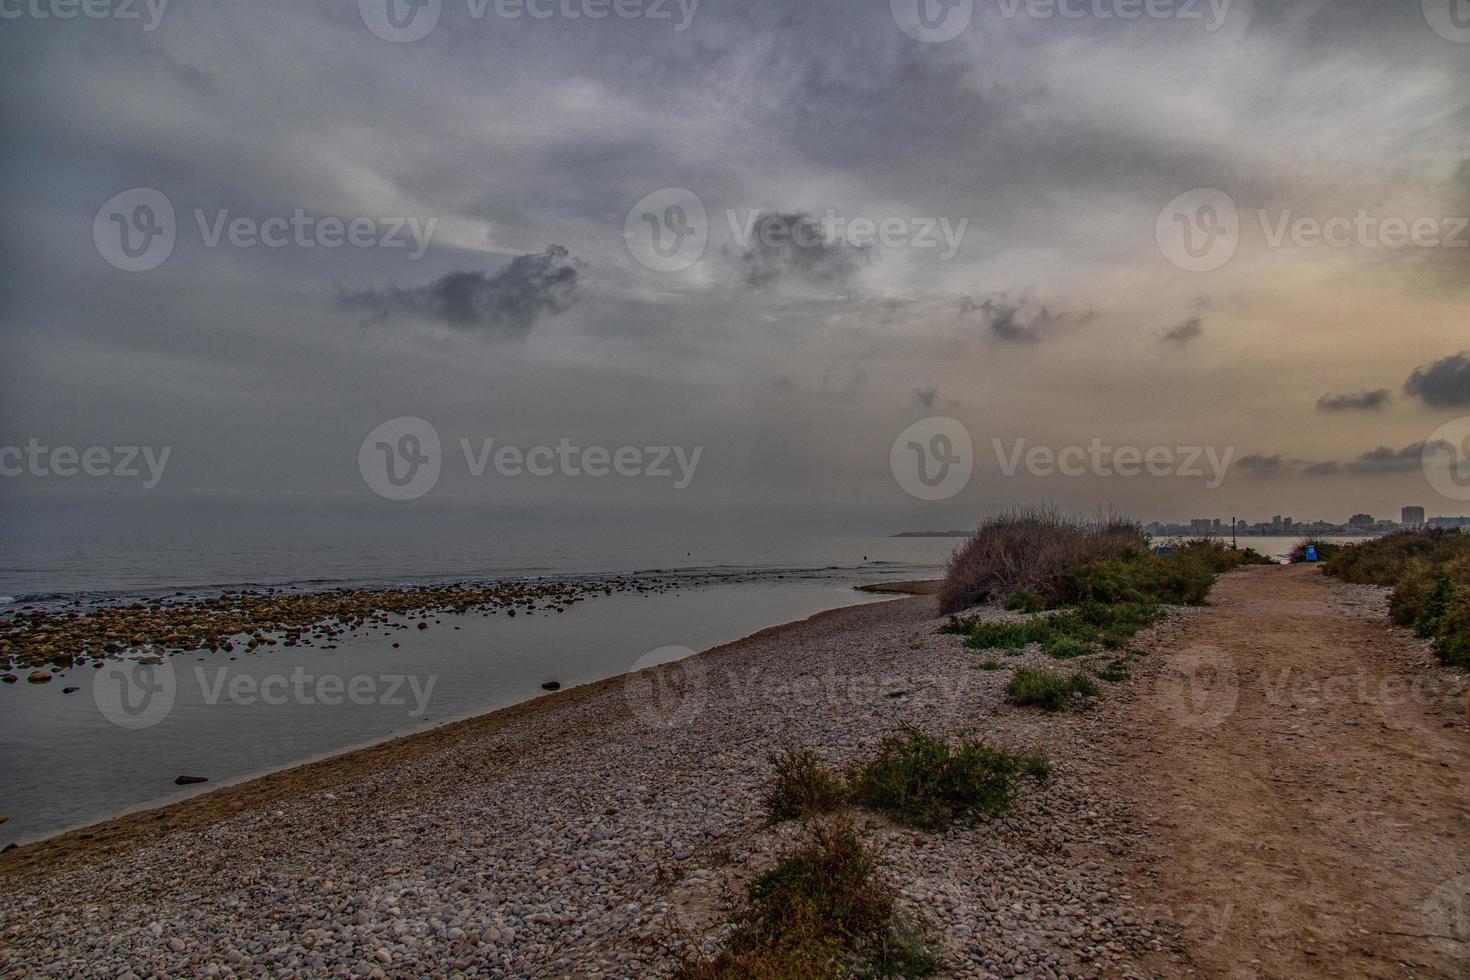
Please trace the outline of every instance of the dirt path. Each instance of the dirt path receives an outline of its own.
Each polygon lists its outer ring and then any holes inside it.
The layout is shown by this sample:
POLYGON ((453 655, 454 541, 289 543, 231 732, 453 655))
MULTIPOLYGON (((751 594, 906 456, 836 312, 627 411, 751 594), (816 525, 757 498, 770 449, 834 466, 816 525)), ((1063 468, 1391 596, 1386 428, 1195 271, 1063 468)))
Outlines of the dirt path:
POLYGON ((1134 780, 1151 841, 1138 890, 1185 925, 1180 955, 1154 965, 1166 976, 1191 968, 1217 977, 1470 977, 1470 749, 1460 677, 1425 662, 1424 646, 1371 610, 1365 611, 1313 567, 1253 568, 1224 577, 1180 643, 1159 650, 1148 688, 1128 711, 1120 777, 1134 780))

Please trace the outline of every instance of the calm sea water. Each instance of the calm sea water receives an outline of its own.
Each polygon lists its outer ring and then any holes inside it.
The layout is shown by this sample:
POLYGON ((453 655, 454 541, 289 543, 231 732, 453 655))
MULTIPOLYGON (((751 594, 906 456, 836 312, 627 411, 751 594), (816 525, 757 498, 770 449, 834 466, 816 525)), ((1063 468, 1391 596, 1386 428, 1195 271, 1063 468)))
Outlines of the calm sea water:
MULTIPOLYGON (((620 593, 577 604, 564 614, 516 617, 446 616, 426 632, 413 629, 343 640, 337 649, 273 647, 254 655, 189 654, 167 660, 167 710, 139 718, 118 715, 117 677, 81 667, 44 686, 0 685, 0 814, 8 815, 0 841, 25 841, 340 751, 533 698, 553 679, 566 687, 615 676, 840 605, 884 600, 853 588, 867 582, 934 576, 960 540, 777 530, 756 522, 712 524, 703 519, 621 519, 343 506, 239 507, 203 498, 119 508, 105 500, 6 509, 0 528, 0 595, 44 604, 256 585, 316 587, 552 575, 658 573, 681 583, 674 592, 649 595, 620 593), (208 776, 202 788, 179 788, 173 782, 181 774, 208 776)), ((1240 539, 1266 554, 1285 554, 1294 538, 1240 539)))
POLYGON ((225 508, 212 501, 183 501, 117 512, 106 500, 91 506, 40 507, 20 519, 12 508, 0 534, 0 593, 22 603, 54 604, 249 585, 290 585, 297 588, 556 575, 655 573, 679 583, 671 593, 599 595, 560 614, 521 616, 444 615, 427 630, 410 629, 340 640, 338 648, 264 646, 258 654, 195 653, 171 657, 145 680, 158 697, 128 699, 142 714, 119 713, 123 695, 117 675, 87 667, 64 672, 48 685, 0 685, 0 813, 11 818, 0 829, 0 842, 25 841, 347 749, 535 698, 549 680, 569 688, 676 658, 826 609, 887 598, 854 590, 867 582, 935 576, 956 540, 774 532, 757 525, 716 527, 702 521, 628 520, 412 511, 408 508, 225 508), (176 787, 173 780, 183 774, 209 777, 201 787, 176 787))
POLYGON ((306 585, 373 584, 596 572, 758 569, 864 566, 882 562, 928 566, 943 562, 955 545, 955 539, 893 538, 886 529, 820 530, 793 523, 777 528, 762 520, 711 519, 709 515, 593 515, 560 510, 503 512, 365 504, 359 502, 246 505, 200 497, 113 500, 100 498, 0 504, 0 594, 15 598, 148 593, 290 583, 306 585))

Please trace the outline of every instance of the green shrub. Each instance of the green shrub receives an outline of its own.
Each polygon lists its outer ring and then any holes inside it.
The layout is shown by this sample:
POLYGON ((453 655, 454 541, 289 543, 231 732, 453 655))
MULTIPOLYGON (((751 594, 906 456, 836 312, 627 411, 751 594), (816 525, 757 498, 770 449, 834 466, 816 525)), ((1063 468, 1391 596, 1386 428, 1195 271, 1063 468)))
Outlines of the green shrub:
POLYGON ((845 801, 844 788, 839 778, 826 770, 813 752, 805 748, 789 747, 771 755, 775 775, 765 794, 763 805, 767 816, 774 822, 790 819, 802 819, 837 808, 845 801))
POLYGON ((750 886, 746 905, 737 915, 723 951, 713 961, 687 962, 677 975, 685 980, 822 980, 855 976, 890 977, 924 977, 937 971, 940 962, 926 949, 924 929, 899 912, 894 891, 879 878, 877 860, 865 849, 851 825, 841 823, 811 829, 809 839, 750 886))
POLYGON ((1031 643, 1040 643, 1057 634, 1065 634, 1078 626, 1074 618, 1065 615, 1039 617, 1017 622, 977 622, 972 625, 966 645, 975 649, 990 649, 1013 650, 1020 649, 1031 643))
POLYGON ((1122 659, 1115 659, 1104 668, 1092 671, 1098 678, 1109 683, 1120 683, 1128 680, 1130 676, 1126 661, 1122 659))
POLYGON ((1326 563, 1326 573, 1352 583, 1394 586, 1405 573, 1423 565, 1443 565, 1470 555, 1470 536, 1453 529, 1436 528, 1419 531, 1402 531, 1341 548, 1326 563))
POLYGON ((974 739, 963 739, 954 750, 945 741, 909 728, 884 740, 875 759, 856 771, 850 780, 854 798, 910 826, 934 830, 943 829, 956 820, 971 820, 1002 813, 1014 803, 1018 776, 1044 776, 1048 770, 1045 759, 1025 753, 1014 753, 974 739))
POLYGON ((1137 523, 1114 517, 1105 517, 1088 523, 1064 518, 1053 508, 1045 506, 1011 511, 983 522, 950 559, 939 595, 940 611, 950 613, 982 602, 1002 601, 1019 592, 1044 593, 1044 588, 1068 567, 1101 559, 1128 557, 1146 552, 1148 540, 1137 523))
POLYGON ((985 671, 996 671, 1004 668, 1000 662, 994 660, 986 660, 979 664, 979 669, 985 671))
POLYGON ((1177 543, 1175 547, 1180 556, 1200 562, 1215 572, 1224 572, 1247 565, 1270 565, 1279 564, 1275 559, 1261 554, 1253 549, 1232 547, 1219 538, 1196 538, 1177 543))
POLYGON ((1067 707, 1075 696, 1092 697, 1099 693, 1096 683, 1084 673, 1078 672, 1066 676, 1044 669, 1022 667, 1016 670, 1006 689, 1007 697, 1010 702, 1019 706, 1034 706, 1050 712, 1059 711, 1067 707))
POLYGON ((1055 587, 1055 597, 1060 602, 1070 604, 1085 602, 1144 604, 1159 603, 1182 605, 1198 605, 1203 603, 1214 583, 1216 572, 1206 560, 1184 554, 1171 556, 1150 554, 1129 560, 1108 560, 1074 567, 1064 572, 1055 587))
POLYGON ((1048 608, 1047 600, 1037 592, 1029 591, 1023 591, 1012 594, 1003 601, 1003 608, 1009 611, 1028 613, 1035 613, 1043 611, 1048 608))
POLYGON ((1470 558, 1464 558, 1436 567, 1417 559, 1399 579, 1390 601, 1391 616, 1396 624, 1413 628, 1421 637, 1433 640, 1436 653, 1442 662, 1449 666, 1470 666, 1470 558))
POLYGON ((1091 654, 1095 650, 1091 643, 1078 639, 1072 636, 1058 634, 1049 637, 1042 641, 1041 648, 1047 655, 1057 659, 1071 659, 1091 654))
POLYGON ((1110 649, 1121 649, 1139 632, 1156 624, 1164 618, 1165 612, 1160 606, 1146 603, 1120 603, 1109 605, 1089 601, 1078 606, 1076 616, 1095 631, 1093 638, 1110 649))
POLYGON ((1440 661, 1449 666, 1470 666, 1470 535, 1451 529, 1429 529, 1421 531, 1404 531, 1345 547, 1328 560, 1324 571, 1350 582, 1394 586, 1389 610, 1394 623, 1413 628, 1421 636, 1432 640, 1440 661))
POLYGON ((1163 617, 1163 610, 1155 605, 1127 602, 1112 605, 1088 599, 1073 610, 1015 622, 968 621, 969 636, 966 645, 975 649, 1019 650, 1031 643, 1038 643, 1048 655, 1059 658, 1071 658, 1093 652, 1093 644, 1100 643, 1111 649, 1121 648, 1138 632, 1155 624, 1163 617))

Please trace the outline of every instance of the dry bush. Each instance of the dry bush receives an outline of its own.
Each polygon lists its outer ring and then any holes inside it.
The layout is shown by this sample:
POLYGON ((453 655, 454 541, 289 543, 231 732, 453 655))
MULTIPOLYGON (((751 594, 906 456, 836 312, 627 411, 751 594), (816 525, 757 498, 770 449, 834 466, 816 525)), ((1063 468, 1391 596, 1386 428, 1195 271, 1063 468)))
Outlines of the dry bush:
POLYGON ((974 536, 958 548, 950 560, 939 596, 941 611, 951 613, 986 601, 999 601, 1019 592, 1043 592, 1069 567, 1110 558, 1125 558, 1142 553, 1149 543, 1138 524, 1109 514, 1090 522, 1063 517, 1054 507, 1043 505, 1009 511, 980 524, 974 536))

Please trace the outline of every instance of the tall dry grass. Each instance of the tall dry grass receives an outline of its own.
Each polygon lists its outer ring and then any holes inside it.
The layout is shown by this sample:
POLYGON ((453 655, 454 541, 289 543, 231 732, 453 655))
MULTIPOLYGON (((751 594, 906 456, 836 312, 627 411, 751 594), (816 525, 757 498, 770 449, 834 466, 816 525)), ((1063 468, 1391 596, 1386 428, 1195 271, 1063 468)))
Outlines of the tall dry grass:
POLYGON ((1090 521, 1067 518, 1049 504, 1014 509, 982 522, 974 536, 957 549, 948 564, 939 597, 942 612, 951 613, 982 602, 1003 600, 1014 593, 1044 589, 1069 567, 1110 558, 1123 559, 1146 552, 1149 540, 1137 523, 1115 515, 1102 515, 1090 521))

